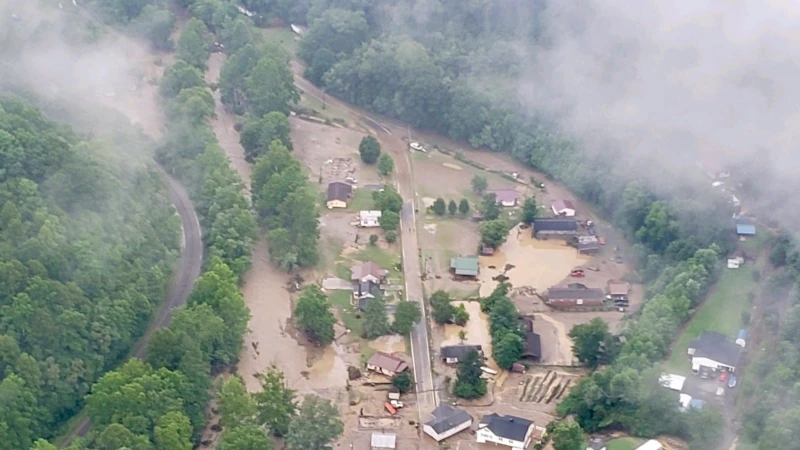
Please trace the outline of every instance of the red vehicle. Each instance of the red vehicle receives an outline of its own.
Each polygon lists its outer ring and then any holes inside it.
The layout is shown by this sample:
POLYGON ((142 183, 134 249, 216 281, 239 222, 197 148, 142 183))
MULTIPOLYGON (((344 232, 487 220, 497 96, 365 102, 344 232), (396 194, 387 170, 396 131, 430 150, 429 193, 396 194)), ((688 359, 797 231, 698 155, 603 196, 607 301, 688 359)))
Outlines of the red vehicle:
POLYGON ((726 372, 722 372, 720 375, 720 381, 724 382, 727 380, 727 376, 728 377, 726 372))
POLYGON ((583 270, 581 269, 574 269, 570 272, 570 276, 578 278, 581 278, 585 276, 585 274, 583 270))

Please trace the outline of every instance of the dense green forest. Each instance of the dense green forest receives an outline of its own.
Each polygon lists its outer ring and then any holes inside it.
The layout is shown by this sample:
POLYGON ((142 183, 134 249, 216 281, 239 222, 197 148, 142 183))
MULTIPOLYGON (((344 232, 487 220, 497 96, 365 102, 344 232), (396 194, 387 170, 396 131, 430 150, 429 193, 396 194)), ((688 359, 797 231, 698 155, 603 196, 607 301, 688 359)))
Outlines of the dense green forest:
POLYGON ((25 449, 39 436, 51 437, 60 423, 78 411, 92 384, 107 370, 118 364, 128 353, 133 343, 144 331, 156 307, 162 302, 175 260, 180 239, 180 225, 157 170, 134 153, 147 147, 146 138, 122 128, 109 140, 92 139, 52 122, 27 102, 9 97, 0 98, 0 199, 0 249, 2 288, 0 292, 0 378, 4 401, 0 411, 0 435, 3 448, 25 449))
MULTIPOLYGON (((232 170, 207 121, 214 116, 214 99, 202 76, 215 38, 227 43, 228 52, 237 47, 227 37, 236 34, 242 47, 260 56, 250 86, 257 86, 277 72, 288 94, 255 107, 255 101, 242 102, 247 119, 277 126, 257 127, 260 133, 250 134, 249 150, 262 153, 282 153, 293 165, 297 162, 288 152, 288 103, 296 99, 286 57, 260 45, 255 27, 228 4, 209 19, 209 24, 192 17, 175 43, 176 62, 166 69, 159 88, 170 123, 165 136, 155 155, 159 163, 187 184, 200 217, 206 248, 206 270, 198 280, 186 307, 175 310, 170 326, 156 331, 148 347, 146 361, 133 360, 106 375, 92 387, 86 406, 94 426, 89 435, 74 442, 69 449, 189 449, 196 445, 206 420, 205 408, 210 398, 213 374, 237 360, 250 315, 237 285, 250 263, 250 250, 257 233, 256 220, 238 174, 232 170)), ((223 406, 225 426, 222 449, 271 448, 263 427, 268 426, 274 434, 285 435, 291 448, 303 449, 326 443, 342 432, 335 408, 314 396, 296 404, 293 393, 280 394, 283 426, 274 424, 268 414, 277 404, 262 407, 256 418, 239 411, 236 422, 227 415, 230 408, 223 406), (314 419, 320 423, 318 432, 309 433, 308 427, 294 425, 314 419)), ((256 207, 269 229, 270 247, 285 245, 280 262, 287 269, 316 262, 316 200, 309 197, 306 208, 294 208, 306 215, 296 217, 286 206, 265 215, 258 194, 253 196, 256 207), (291 229, 293 234, 279 241, 272 232, 291 229), (307 220, 306 235, 294 231, 300 228, 298 220, 307 220)), ((274 175, 284 177, 297 193, 285 191, 290 198, 310 194, 303 173, 292 179, 283 175, 287 168, 280 165, 274 175)), ((270 192, 260 189, 271 163, 255 159, 257 169, 253 181, 254 192, 270 192)), ((224 404, 231 390, 226 383, 220 401, 224 404)))

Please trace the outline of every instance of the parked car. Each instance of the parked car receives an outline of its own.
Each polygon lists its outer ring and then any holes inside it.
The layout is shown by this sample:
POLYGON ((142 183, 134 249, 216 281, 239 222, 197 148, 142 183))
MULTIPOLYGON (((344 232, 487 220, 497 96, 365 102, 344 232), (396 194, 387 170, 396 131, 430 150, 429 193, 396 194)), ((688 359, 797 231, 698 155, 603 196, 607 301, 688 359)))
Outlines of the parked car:
POLYGON ((731 376, 728 382, 728 388, 732 388, 731 389, 735 387, 737 383, 737 379, 735 376, 731 376))

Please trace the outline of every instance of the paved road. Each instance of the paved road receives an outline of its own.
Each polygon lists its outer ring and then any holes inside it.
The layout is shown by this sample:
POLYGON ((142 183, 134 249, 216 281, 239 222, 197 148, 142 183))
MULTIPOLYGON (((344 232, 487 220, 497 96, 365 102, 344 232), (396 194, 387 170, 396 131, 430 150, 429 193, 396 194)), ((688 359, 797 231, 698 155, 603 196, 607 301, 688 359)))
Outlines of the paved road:
MULTIPOLYGON (((402 258, 407 300, 418 302, 423 313, 423 319, 413 330, 411 336, 411 347, 420 421, 429 421, 429 414, 438 404, 437 394, 434 388, 428 332, 428 324, 422 284, 415 210, 415 201, 416 195, 407 143, 400 138, 404 131, 393 125, 387 125, 376 120, 363 111, 329 96, 325 96, 325 101, 336 108, 347 112, 367 127, 376 131, 377 137, 385 151, 393 154, 396 164, 395 168, 399 192, 405 201, 400 216, 402 258)), ((302 77, 303 67, 293 60, 292 67, 295 77, 295 85, 321 102, 323 94, 321 90, 302 77)))
MULTIPOLYGON (((194 206, 184 186, 169 175, 162 171, 162 175, 166 181, 171 200, 181 218, 183 238, 182 243, 182 251, 173 280, 168 290, 166 298, 156 315, 147 333, 142 337, 134 348, 133 356, 139 358, 143 357, 149 340, 152 335, 152 330, 166 326, 170 322, 172 309, 185 304, 195 282, 201 272, 203 257, 203 246, 200 227, 194 206)), ((63 440, 62 448, 68 446, 75 437, 84 436, 92 426, 88 417, 75 425, 73 433, 63 440)))

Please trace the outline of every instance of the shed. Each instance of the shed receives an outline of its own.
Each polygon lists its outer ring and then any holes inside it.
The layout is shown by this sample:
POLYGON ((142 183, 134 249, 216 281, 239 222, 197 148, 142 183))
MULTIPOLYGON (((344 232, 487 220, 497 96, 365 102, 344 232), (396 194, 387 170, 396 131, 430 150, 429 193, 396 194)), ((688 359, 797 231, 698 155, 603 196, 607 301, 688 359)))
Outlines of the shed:
POLYGON ((372 433, 371 438, 371 450, 392 450, 396 449, 396 445, 397 435, 394 433, 372 433))
POLYGON ((597 254, 600 250, 600 244, 596 241, 592 242, 579 242, 577 245, 577 249, 580 254, 597 254))
POLYGON ((451 259, 451 268, 456 276, 477 277, 479 272, 479 261, 477 256, 468 256, 464 257, 455 257, 451 259))
POLYGON ((738 333, 736 338, 735 343, 745 349, 748 333, 747 329, 741 329, 738 333))
POLYGON ((737 235, 742 236, 754 236, 756 233, 756 227, 752 224, 740 223, 736 225, 736 231, 737 235))
POLYGON ((607 287, 608 295, 615 299, 626 299, 631 289, 630 283, 620 281, 612 280, 607 281, 607 287))
POLYGON ((574 217, 576 214, 576 209, 574 205, 571 201, 567 200, 556 200, 551 204, 551 208, 554 214, 558 216, 570 217, 574 217))

